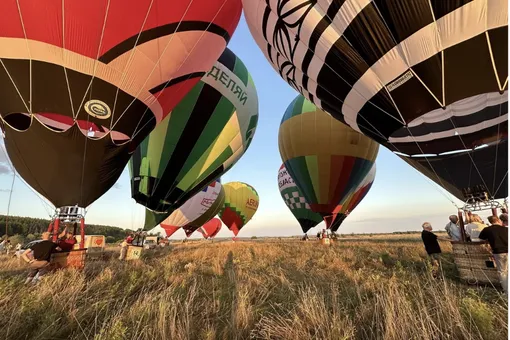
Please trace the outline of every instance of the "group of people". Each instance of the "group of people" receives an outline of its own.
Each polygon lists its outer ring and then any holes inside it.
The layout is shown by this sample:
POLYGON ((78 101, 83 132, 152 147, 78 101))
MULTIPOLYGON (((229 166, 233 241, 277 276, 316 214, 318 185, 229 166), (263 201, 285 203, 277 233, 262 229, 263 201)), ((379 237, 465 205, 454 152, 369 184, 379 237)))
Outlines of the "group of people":
POLYGON ((60 235, 59 233, 56 243, 50 240, 51 234, 50 232, 42 232, 41 241, 34 243, 21 254, 21 258, 28 263, 30 269, 25 284, 36 283, 49 271, 51 256, 54 252, 68 252, 72 250, 77 241, 72 230, 66 226, 60 235))
MULTIPOLYGON (((487 218, 490 225, 484 224, 480 216, 475 214, 468 216, 465 222, 465 234, 468 242, 480 242, 487 241, 491 247, 492 253, 498 272, 501 284, 505 292, 508 293, 508 217, 508 213, 504 213, 499 216, 490 216, 487 218)), ((432 225, 428 222, 423 223, 422 239, 427 253, 431 260, 433 267, 433 274, 437 276, 437 272, 441 255, 441 249, 438 240, 453 241, 462 241, 462 232, 459 223, 459 219, 457 215, 451 215, 448 223, 445 228, 449 238, 439 237, 432 233, 432 225)))

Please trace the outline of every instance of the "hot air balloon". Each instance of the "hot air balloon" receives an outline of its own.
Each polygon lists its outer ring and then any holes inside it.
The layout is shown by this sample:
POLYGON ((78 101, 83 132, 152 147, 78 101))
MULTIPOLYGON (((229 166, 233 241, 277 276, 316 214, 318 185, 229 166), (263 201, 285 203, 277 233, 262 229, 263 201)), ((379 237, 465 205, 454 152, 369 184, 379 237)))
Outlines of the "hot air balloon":
MULTIPOLYGON (((160 225, 164 230, 172 231, 176 228, 183 228, 188 238, 196 229, 197 229, 216 215, 224 204, 225 196, 224 190, 219 180, 217 180, 209 184, 209 185, 186 202, 163 221, 160 225)), ((153 214, 150 210, 146 210, 146 220, 150 219, 155 217, 149 217, 153 214)))
POLYGON ((301 192, 286 169, 283 163, 279 170, 278 177, 278 182, 280 193, 285 203, 295 217, 298 221, 302 229, 305 234, 311 229, 323 221, 323 216, 312 211, 309 205, 301 192))
POLYGON ((327 5, 324 1, 284 0, 243 0, 245 17, 251 32, 267 59, 288 83, 315 104, 336 118, 387 147, 407 162, 458 198, 464 200, 472 194, 485 191, 490 198, 496 199, 508 197, 508 1, 463 0, 455 1, 330 1, 327 5))
POLYGON ((206 239, 211 239, 215 237, 219 232, 221 229, 222 224, 221 220, 217 218, 213 218, 202 226, 198 230, 203 236, 206 239))
POLYGON ((219 216, 222 222, 237 236, 239 232, 251 219, 257 210, 259 203, 259 196, 255 189, 251 186, 242 182, 230 182, 225 184, 224 183, 225 197, 225 201, 223 206, 219 213, 219 216))
POLYGON ((279 131, 279 146, 282 159, 287 170, 303 194, 313 211, 321 214, 324 218, 328 228, 333 226, 344 201, 364 179, 373 165, 380 146, 375 142, 350 128, 316 107, 316 106, 299 94, 288 107, 282 119, 279 131))
POLYGON ((0 125, 5 135, 5 146, 15 169, 28 184, 59 208, 57 212, 73 219, 80 215, 77 210, 88 206, 115 184, 129 159, 130 154, 155 126, 167 117, 174 107, 210 68, 221 54, 235 29, 241 15, 241 3, 237 0, 123 0, 53 1, 49 0, 29 1, 3 0, 0 4, 0 125))
MULTIPOLYGON (((232 167, 247 149, 254 135, 258 118, 258 103, 257 94, 252 80, 244 64, 227 48, 213 67, 172 112, 150 135, 135 152, 130 162, 130 170, 132 181, 132 197, 139 203, 161 215, 157 223, 161 221, 184 202, 232 167)), ((146 225, 147 229, 154 225, 146 225)))
POLYGON ((367 175, 354 191, 343 203, 337 219, 339 221, 331 229, 335 234, 345 219, 358 205, 364 198, 368 193, 372 186, 375 179, 376 171, 376 165, 375 162, 373 166, 367 175))
POLYGON ((177 231, 182 227, 178 226, 166 225, 165 227, 161 226, 162 229, 164 229, 166 237, 168 238, 172 236, 176 231, 177 231))

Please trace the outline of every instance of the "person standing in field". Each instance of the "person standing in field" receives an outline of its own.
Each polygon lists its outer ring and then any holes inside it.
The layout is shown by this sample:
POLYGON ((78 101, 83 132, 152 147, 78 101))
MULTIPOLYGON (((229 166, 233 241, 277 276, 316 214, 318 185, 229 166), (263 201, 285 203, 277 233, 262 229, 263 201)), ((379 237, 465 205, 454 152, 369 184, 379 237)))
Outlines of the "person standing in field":
POLYGON ((128 238, 124 239, 120 245, 121 248, 120 253, 119 260, 125 260, 127 252, 128 243, 127 239, 128 238))
POLYGON ((62 250, 56 244, 49 240, 50 236, 50 232, 42 232, 42 241, 32 245, 31 248, 25 250, 21 256, 28 263, 30 268, 28 276, 24 284, 32 283, 30 282, 36 283, 40 278, 46 274, 49 268, 51 254, 56 251, 62 250), (28 254, 32 251, 33 253, 33 260, 28 259, 28 254), (37 279, 34 278, 39 274, 37 279))
POLYGON ((7 256, 8 255, 9 255, 11 248, 12 250, 12 245, 10 241, 11 240, 6 240, 5 248, 7 256))
POLYGON ((433 268, 432 272, 434 277, 436 277, 440 264, 441 253, 441 249, 437 239, 444 240, 450 240, 443 238, 439 237, 432 232, 432 225, 428 222, 424 222, 422 225, 423 230, 421 236, 426 251, 432 264, 433 268))
POLYGON ((494 259, 495 260, 501 284, 506 294, 508 294, 508 255, 507 257, 508 249, 508 228, 504 226, 502 221, 497 216, 489 216, 488 220, 491 225, 481 231, 478 238, 488 241, 491 247, 494 259))
POLYGON ((449 218, 450 222, 446 225, 445 229, 450 237, 451 241, 460 241, 462 240, 460 227, 459 227, 458 223, 459 219, 457 215, 450 215, 449 218))

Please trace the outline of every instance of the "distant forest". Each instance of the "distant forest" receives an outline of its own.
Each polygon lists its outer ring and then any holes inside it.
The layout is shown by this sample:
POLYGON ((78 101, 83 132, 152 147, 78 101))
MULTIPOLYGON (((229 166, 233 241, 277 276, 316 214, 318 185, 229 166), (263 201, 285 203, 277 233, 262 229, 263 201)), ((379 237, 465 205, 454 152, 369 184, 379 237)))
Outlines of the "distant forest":
MULTIPOLYGON (((25 217, 0 215, 0 235, 5 238, 6 230, 6 221, 7 223, 7 234, 10 239, 15 238, 17 242, 26 242, 40 237, 41 233, 47 230, 50 220, 44 219, 25 217)), ((86 235, 105 235, 108 243, 116 242, 124 238, 128 231, 117 227, 98 225, 86 224, 85 231, 86 235)))

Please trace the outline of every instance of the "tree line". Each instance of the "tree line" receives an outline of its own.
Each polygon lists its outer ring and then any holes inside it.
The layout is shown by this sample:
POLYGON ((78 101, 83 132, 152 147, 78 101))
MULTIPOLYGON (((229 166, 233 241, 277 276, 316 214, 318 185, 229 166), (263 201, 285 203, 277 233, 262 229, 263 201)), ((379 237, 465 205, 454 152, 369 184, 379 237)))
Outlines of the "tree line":
MULTIPOLYGON (((50 222, 50 220, 46 219, 26 217, 0 215, 0 234, 4 239, 6 234, 10 239, 14 238, 18 242, 27 242, 39 238, 42 233, 47 230, 50 222)), ((116 242, 123 239, 129 231, 121 228, 111 226, 86 224, 85 231, 86 235, 105 235, 107 243, 116 242)))

